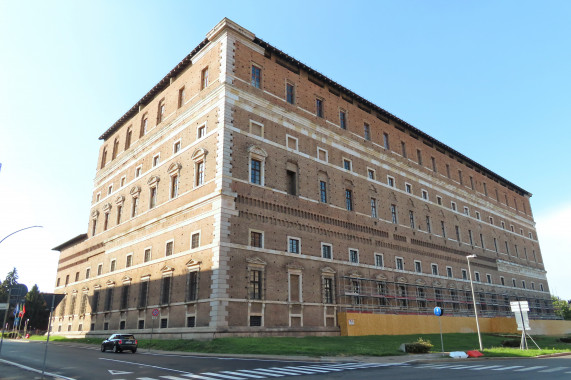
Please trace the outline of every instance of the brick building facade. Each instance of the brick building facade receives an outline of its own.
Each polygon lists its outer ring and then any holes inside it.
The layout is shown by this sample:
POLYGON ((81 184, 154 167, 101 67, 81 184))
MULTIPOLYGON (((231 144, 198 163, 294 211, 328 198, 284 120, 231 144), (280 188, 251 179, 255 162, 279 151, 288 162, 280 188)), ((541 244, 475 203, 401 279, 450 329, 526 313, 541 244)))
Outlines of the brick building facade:
POLYGON ((147 333, 152 327, 163 335, 189 337, 228 334, 338 334, 337 313, 352 310, 380 313, 430 313, 435 305, 443 306, 449 315, 473 315, 466 255, 477 254, 471 261, 478 307, 483 316, 509 315, 509 300, 529 299, 532 318, 552 317, 548 285, 529 201, 531 194, 263 41, 230 20, 223 19, 196 48, 102 136, 87 232, 55 248, 60 252, 56 292, 68 294, 51 320, 54 331, 103 333, 107 330, 127 329, 147 333), (151 320, 151 310, 160 309, 159 321, 151 320))

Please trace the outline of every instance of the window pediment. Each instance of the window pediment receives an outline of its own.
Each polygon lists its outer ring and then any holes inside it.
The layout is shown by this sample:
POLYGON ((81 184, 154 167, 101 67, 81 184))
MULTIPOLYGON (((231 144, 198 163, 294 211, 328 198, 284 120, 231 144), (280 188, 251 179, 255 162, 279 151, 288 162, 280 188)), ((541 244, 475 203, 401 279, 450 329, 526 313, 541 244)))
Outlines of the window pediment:
POLYGON ((191 157, 192 160, 195 161, 202 159, 208 154, 208 152, 207 150, 203 148, 198 148, 200 149, 195 150, 191 157))
POLYGON ((107 287, 111 287, 115 286, 115 281, 109 280, 106 283, 107 287))
POLYGON ((252 258, 246 258, 247 263, 253 265, 262 266, 266 266, 267 264, 267 263, 258 257, 254 257, 252 258))
POLYGON ((426 282, 422 279, 418 279, 414 282, 418 285, 426 285, 426 282))
POLYGON ((432 284, 434 286, 440 287, 442 284, 440 281, 433 281, 432 284))
POLYGON ((134 198, 138 198, 141 191, 141 188, 138 186, 134 186, 130 191, 130 195, 134 198))
POLYGON ((396 282, 402 283, 406 283, 408 282, 406 277, 402 276, 400 276, 396 278, 396 282))
POLYGON ((326 266, 326 267, 321 268, 321 272, 324 273, 335 274, 336 272, 335 270, 330 267, 326 266))
POLYGON ((110 203, 106 203, 103 207, 103 212, 105 213, 109 213, 112 207, 110 203))
POLYGON ((356 272, 352 272, 348 274, 349 277, 354 278, 360 278, 363 276, 360 273, 355 271, 356 272))
POLYGON ((286 266, 289 271, 302 271, 304 268, 300 264, 296 262, 292 262, 292 263, 287 264, 287 266, 286 266))
POLYGON ((167 171, 171 176, 179 173, 182 167, 182 165, 181 164, 177 162, 178 163, 173 163, 168 167, 167 171))
POLYGON ((99 211, 97 210, 93 210, 91 213, 91 218, 94 219, 98 217, 99 215, 99 211))
POLYGON ((198 267, 199 268, 202 262, 200 261, 194 260, 196 259, 190 259, 186 264, 187 268, 192 269, 190 268, 194 269, 198 267))
POLYGON ((160 180, 160 177, 158 176, 151 176, 147 182, 147 183, 150 187, 155 186, 157 185, 160 180))
POLYGON ((130 284, 132 280, 132 278, 128 276, 124 276, 122 280, 123 284, 130 284))
POLYGON ((124 203, 125 197, 123 195, 119 195, 115 200, 116 205, 120 206, 121 205, 124 203))
POLYGON ((266 158, 268 155, 265 150, 255 145, 251 145, 248 149, 248 151, 251 155, 255 155, 264 158, 266 158))

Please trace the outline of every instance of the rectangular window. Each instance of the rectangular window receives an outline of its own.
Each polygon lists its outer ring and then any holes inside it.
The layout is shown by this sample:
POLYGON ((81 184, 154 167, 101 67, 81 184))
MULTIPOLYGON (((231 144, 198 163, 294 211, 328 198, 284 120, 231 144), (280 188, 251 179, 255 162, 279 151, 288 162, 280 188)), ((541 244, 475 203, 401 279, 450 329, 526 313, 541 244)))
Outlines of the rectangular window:
POLYGON ((196 177, 195 178, 195 186, 199 186, 203 185, 204 181, 204 161, 200 161, 195 163, 195 173, 196 177))
POLYGON ((431 223, 430 216, 426 216, 426 231, 429 233, 431 233, 431 223))
POLYGON ((287 194, 292 195, 296 196, 297 194, 297 173, 294 171, 288 170, 286 171, 287 185, 287 194))
POLYGON ((472 176, 469 176, 471 189, 474 190, 474 181, 472 176))
POLYGON ((327 185, 325 181, 320 181, 320 201, 323 203, 327 203, 327 185))
POLYGON ((172 241, 170 241, 166 243, 165 248, 165 256, 171 256, 173 254, 173 250, 174 242, 172 241))
POLYGON ((371 198, 370 202, 371 208, 371 217, 376 218, 377 218, 377 208, 376 204, 377 202, 375 198, 371 198))
POLYGON ((121 223, 122 213, 122 209, 123 209, 122 205, 118 205, 117 208, 117 213, 116 224, 120 224, 121 223))
POLYGON ((464 214, 468 216, 470 215, 469 210, 469 208, 468 207, 464 207, 464 214))
POLYGON ((339 111, 339 116, 340 128, 345 129, 347 129, 347 123, 346 112, 342 110, 339 111))
POLYGON ((104 307, 104 311, 111 311, 113 303, 113 292, 114 288, 107 288, 106 291, 104 307))
POLYGON ((379 254, 375 253, 375 266, 380 267, 384 267, 384 259, 382 254, 379 254))
POLYGON ((412 194, 412 186, 410 184, 406 183, 405 186, 405 191, 410 194, 411 192, 412 194))
POLYGON ((346 170, 351 171, 352 167, 352 163, 351 160, 345 159, 343 159, 343 168, 346 170))
POLYGON ((126 263, 125 267, 127 268, 132 266, 133 254, 132 256, 131 254, 126 256, 126 263))
POLYGON ((327 150, 320 148, 318 148, 317 151, 317 157, 320 161, 327 162, 328 162, 328 154, 327 150))
POLYGON ((257 88, 261 88, 261 68, 260 68, 256 66, 252 65, 251 72, 251 82, 252 86, 257 88))
POLYGON ((407 158, 406 145, 406 143, 402 141, 401 142, 401 148, 402 156, 405 158, 407 158))
POLYGON ((367 175, 369 179, 374 180, 375 180, 375 170, 371 169, 367 169, 367 175))
POLYGON ((385 149, 389 150, 390 148, 389 141, 389 137, 387 133, 383 133, 383 145, 385 149))
POLYGON ((250 244, 252 247, 263 248, 263 233, 261 232, 255 231, 251 231, 250 234, 250 244))
POLYGON ((179 152, 181 148, 181 143, 180 141, 176 141, 173 145, 173 153, 175 154, 179 152))
POLYGON ((397 210, 396 206, 397 205, 391 204, 390 208, 391 212, 392 223, 395 224, 399 223, 398 222, 397 217, 397 210))
POLYGON ((416 260, 414 261, 415 267, 415 272, 420 273, 422 273, 421 262, 416 260))
POLYGON ((395 186, 395 181, 393 177, 387 176, 387 182, 388 186, 393 187, 395 186))
POLYGON ((451 202, 451 208, 453 211, 457 211, 457 207, 455 202, 451 202))
POLYGON ((103 229, 105 232, 108 228, 109 220, 109 213, 105 213, 104 218, 104 224, 103 229))
POLYGON ((207 67, 203 69, 201 73, 201 90, 206 88, 208 85, 209 81, 208 77, 209 79, 208 67, 207 67))
POLYGON ((497 240, 495 237, 493 238, 495 251, 497 253, 498 251, 497 240))
POLYGON ((456 239, 459 243, 461 241, 460 232, 459 226, 456 225, 455 228, 456 235, 456 239))
POLYGON ((481 220, 481 217, 480 212, 476 211, 475 214, 476 214, 476 218, 477 220, 481 220))
POLYGON ((409 217, 410 225, 411 229, 413 229, 415 228, 415 224, 414 213, 412 210, 409 210, 409 217))
POLYGON ((187 287, 186 300, 189 301, 194 301, 198 299, 198 271, 190 271, 187 276, 187 287))
POLYGON ((396 269, 399 270, 404 270, 404 263, 403 258, 398 257, 395 259, 396 265, 396 269))
POLYGON ((417 149, 417 161, 419 165, 423 165, 422 157, 422 153, 421 150, 417 149))
POLYGON ((98 264, 97 273, 97 274, 99 277, 102 273, 103 264, 98 264))
POLYGON ((432 275, 438 276, 438 268, 437 264, 431 264, 432 275))
POLYGON ((292 237, 288 238, 288 252, 298 254, 300 254, 300 239, 296 238, 290 238, 292 237))
POLYGON ((145 320, 143 319, 139 320, 138 321, 138 329, 144 329, 145 327, 145 320))
POLYGON ((295 100, 295 90, 294 85, 290 83, 286 83, 286 101, 291 104, 294 104, 295 100))
POLYGON ((492 282, 492 278, 490 274, 486 274, 487 283, 491 284, 492 282))
POLYGON ((139 298, 139 307, 146 307, 147 305, 149 286, 150 281, 142 281, 141 283, 140 281, 139 298))
POLYGON ((434 157, 431 157, 432 169, 434 173, 437 173, 437 169, 436 160, 434 157))
POLYGON ((206 125, 201 125, 197 130, 197 139, 201 139, 201 138, 205 137, 206 133, 206 125))
POLYGON ((87 268, 85 274, 85 278, 88 279, 90 278, 90 268, 87 268))
POLYGON ((484 181, 483 183, 483 187, 485 196, 488 196, 488 192, 486 183, 484 181))
POLYGON ((327 259, 332 259, 332 246, 333 245, 321 243, 322 258, 327 259))
POLYGON ((506 252, 509 256, 510 253, 509 250, 509 246, 507 241, 505 241, 505 246, 506 252))
POLYGON ((261 161, 255 159, 251 159, 251 169, 250 182, 256 184, 260 185, 261 183, 261 161))
POLYGON ((333 287, 333 278, 327 277, 323 279, 324 289, 324 302, 328 304, 332 304, 334 299, 333 294, 334 296, 333 287))
POLYGON ((140 133, 140 137, 141 137, 147 134, 148 119, 146 115, 144 115, 141 121, 140 133))
POLYGON ((323 115, 323 100, 318 98, 316 100, 316 116, 321 117, 322 119, 323 115))
MULTIPOLYGON (((129 296, 130 285, 125 285, 122 287, 121 296, 121 303, 120 308, 122 309, 126 309, 128 308, 128 304, 129 296)), ((122 321, 123 323, 125 322, 123 321, 122 321)))
POLYGON ((137 198, 133 198, 132 202, 131 217, 135 217, 137 215, 138 203, 139 199, 137 198))
POLYGON ((516 283, 516 279, 512 278, 512 285, 513 287, 517 287, 516 283))
POLYGON ((437 203, 438 205, 442 205, 442 197, 438 196, 436 197, 437 199, 437 203))
POLYGON ((251 270, 250 273, 250 299, 254 299, 261 300, 262 298, 262 271, 260 270, 251 270))
POLYGON ((463 180, 462 171, 460 170, 458 170, 458 175, 460 184, 463 185, 463 180))
POLYGON ((450 178, 450 165, 448 164, 446 164, 446 173, 448 178, 450 178))
POLYGON ((441 225, 442 237, 446 238, 446 234, 445 223, 444 221, 441 221, 441 225))
POLYGON ((448 266, 446 268, 447 277, 450 278, 452 278, 453 277, 452 268, 448 266))
POLYGON ((172 277, 168 276, 170 277, 164 277, 162 278, 161 291, 161 305, 165 305, 169 304, 170 300, 171 287, 172 277))
POLYGON ((149 208, 151 209, 155 207, 156 206, 157 198, 157 187, 151 187, 150 189, 149 208))
POLYGON ((422 190, 422 197, 424 200, 428 200, 428 192, 426 190, 422 190))
POLYGON ((184 105, 185 99, 185 88, 183 85, 183 87, 179 89, 178 94, 178 108, 182 107, 184 105))
POLYGON ((148 262, 150 261, 152 257, 151 256, 151 250, 152 249, 148 248, 144 250, 144 262, 148 262))
POLYGON ((135 170, 135 178, 137 178, 141 176, 142 172, 142 166, 138 166, 135 170))
POLYGON ((476 282, 480 282, 480 273, 478 272, 474 272, 475 276, 475 280, 476 282))
POLYGON ((346 208, 348 211, 352 211, 353 209, 353 203, 352 194, 352 190, 348 189, 346 189, 345 192, 345 198, 346 208))
POLYGON ((462 269, 462 278, 463 280, 467 280, 467 271, 464 269, 462 269))
POLYGON ((370 127, 366 122, 364 125, 364 138, 369 141, 371 140, 370 127))
POLYGON ((164 100, 161 100, 158 105, 157 116, 157 124, 161 123, 164 119, 165 111, 165 105, 164 100))
POLYGON ((200 245, 200 233, 193 233, 191 236, 191 249, 195 249, 199 247, 200 245))
POLYGON ((470 245, 475 245, 473 244, 473 240, 472 231, 471 230, 468 230, 469 234, 469 237, 470 245))
POLYGON ((484 250, 485 248, 485 244, 483 236, 483 234, 480 234, 480 238, 481 246, 484 250))
POLYGON ((132 129, 130 126, 127 130, 125 143, 125 147, 124 149, 126 150, 130 148, 131 141, 132 137, 132 129))
POLYGON ((358 250, 353 249, 349 249, 349 261, 352 263, 358 263, 359 261, 359 259, 358 250))
POLYGON ((178 174, 175 174, 171 176, 170 187, 170 195, 171 199, 175 198, 178 196, 179 178, 178 174))

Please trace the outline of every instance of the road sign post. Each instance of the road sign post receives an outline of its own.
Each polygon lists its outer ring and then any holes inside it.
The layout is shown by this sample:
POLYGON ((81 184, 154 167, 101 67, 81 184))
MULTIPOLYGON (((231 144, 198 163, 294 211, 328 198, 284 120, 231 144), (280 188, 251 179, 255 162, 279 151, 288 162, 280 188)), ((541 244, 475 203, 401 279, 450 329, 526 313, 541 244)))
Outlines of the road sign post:
POLYGON ((435 307, 434 310, 434 315, 438 317, 440 331, 441 343, 441 350, 443 354, 444 352, 443 341, 443 337, 441 321, 440 317, 442 316, 443 312, 443 310, 439 307, 435 307))
POLYGON ((155 319, 157 319, 160 313, 159 309, 157 308, 156 308, 152 310, 152 324, 151 335, 149 345, 149 353, 151 350, 152 340, 154 328, 155 319))

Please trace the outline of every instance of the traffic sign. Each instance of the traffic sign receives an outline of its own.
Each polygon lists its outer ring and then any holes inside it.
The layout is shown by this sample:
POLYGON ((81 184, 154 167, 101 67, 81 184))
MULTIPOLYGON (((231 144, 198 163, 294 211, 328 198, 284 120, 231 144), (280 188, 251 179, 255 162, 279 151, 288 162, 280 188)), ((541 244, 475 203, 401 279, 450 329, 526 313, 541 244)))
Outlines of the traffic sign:
POLYGON ((155 308, 154 310, 153 308, 152 315, 153 317, 157 317, 160 313, 159 309, 155 308))
POLYGON ((439 307, 435 307, 434 310, 434 315, 437 316, 442 316, 443 312, 441 308, 439 307))

